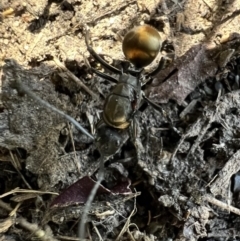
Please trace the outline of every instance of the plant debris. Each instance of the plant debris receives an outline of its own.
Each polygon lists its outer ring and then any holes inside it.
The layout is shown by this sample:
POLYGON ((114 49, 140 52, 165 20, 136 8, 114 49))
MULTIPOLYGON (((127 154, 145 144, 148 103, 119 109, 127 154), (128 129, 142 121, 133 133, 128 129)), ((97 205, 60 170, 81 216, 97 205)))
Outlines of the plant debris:
POLYGON ((195 1, 191 0, 173 1, 114 1, 50 1, 24 2, 3 0, 0 4, 0 131, 0 240, 79 240, 79 224, 91 191, 100 176, 100 160, 104 166, 104 172, 98 192, 87 214, 85 240, 172 240, 176 241, 193 240, 237 240, 240 236, 239 162, 240 68, 239 1, 195 1), (89 69, 89 65, 104 73, 110 74, 91 57, 86 48, 84 26, 91 28, 91 45, 104 60, 117 68, 126 63, 121 47, 122 38, 131 29, 144 23, 152 25, 159 31, 163 46, 157 59, 146 70, 145 96, 161 106, 156 110, 151 105, 143 104, 134 117, 137 121, 135 139, 128 130, 118 132, 120 142, 115 153, 103 155, 107 147, 112 150, 115 142, 108 142, 111 128, 102 128, 101 132, 104 142, 94 140, 97 124, 100 120, 106 97, 115 84, 95 75, 89 69), (150 78, 148 72, 161 64, 163 59, 169 60, 165 68, 150 78), (87 137, 74 125, 75 120, 91 134, 87 137), (58 109, 60 113, 45 107, 36 96, 58 109), (18 88, 17 82, 27 87, 31 95, 18 88), (74 119, 70 122, 60 112, 74 119))

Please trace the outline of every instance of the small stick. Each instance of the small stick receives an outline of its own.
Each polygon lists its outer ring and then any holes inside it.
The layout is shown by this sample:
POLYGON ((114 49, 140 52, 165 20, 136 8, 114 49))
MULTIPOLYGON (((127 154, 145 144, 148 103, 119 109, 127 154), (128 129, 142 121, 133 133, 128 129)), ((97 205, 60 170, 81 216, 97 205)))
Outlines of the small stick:
POLYGON ((17 158, 15 158, 15 157, 11 150, 10 149, 11 162, 13 166, 16 170, 22 179, 26 186, 30 189, 32 189, 32 188, 25 178, 24 176, 19 169, 19 165, 21 164, 18 164, 19 162, 17 158))
POLYGON ((68 126, 70 138, 71 141, 74 154, 74 161, 77 168, 79 174, 81 174, 80 165, 80 164, 77 157, 76 152, 74 141, 72 131, 69 124, 68 125, 68 126))
POLYGON ((10 195, 17 193, 34 193, 42 195, 43 194, 47 194, 58 195, 58 193, 45 191, 32 190, 24 189, 16 188, 12 190, 1 195, 0 194, 0 198, 3 198, 10 195))
MULTIPOLYGON (((127 232, 129 235, 130 231, 129 233, 129 227, 133 225, 135 226, 135 224, 131 224, 130 222, 131 218, 136 212, 137 211, 136 206, 136 197, 135 195, 134 203, 134 207, 131 213, 127 219, 127 220, 124 225, 121 231, 115 240, 115 241, 119 241, 124 233, 127 232)), ((137 229, 138 229, 137 225, 136 228, 137 229)), ((135 240, 134 238, 133 240, 135 240)))
POLYGON ((16 222, 17 223, 23 228, 33 233, 39 240, 46 241, 56 241, 59 239, 54 238, 52 235, 51 231, 46 229, 46 231, 41 229, 40 228, 37 224, 33 224, 28 222, 25 218, 20 217, 20 218, 17 219, 16 222))
POLYGON ((209 201, 208 202, 213 204, 219 207, 224 210, 227 210, 240 216, 240 209, 234 207, 223 202, 216 199, 217 198, 212 197, 209 195, 204 195, 203 198, 203 200, 209 201))
POLYGON ((6 203, 0 199, 0 207, 10 212, 12 211, 12 210, 11 206, 7 203, 6 203))
POLYGON ((94 229, 97 234, 99 238, 99 241, 103 241, 103 240, 100 233, 99 232, 95 224, 94 223, 93 221, 92 224, 94 228, 94 229))

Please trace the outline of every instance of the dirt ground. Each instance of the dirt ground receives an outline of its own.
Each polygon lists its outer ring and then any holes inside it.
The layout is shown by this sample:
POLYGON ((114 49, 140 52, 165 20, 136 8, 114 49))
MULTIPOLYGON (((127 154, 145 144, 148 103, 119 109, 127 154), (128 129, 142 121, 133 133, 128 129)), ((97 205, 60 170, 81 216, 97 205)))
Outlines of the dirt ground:
POLYGON ((104 161, 104 174, 102 183, 87 215, 85 240, 100 240, 171 241, 198 240, 205 241, 240 240, 240 82, 240 0, 165 0, 117 1, 43 0, 35 1, 1 0, 0 5, 0 230, 0 240, 79 240, 79 225, 90 192, 101 174, 99 170, 100 162, 104 161), (161 59, 168 59, 164 69, 151 75, 151 79, 143 88, 147 98, 161 106, 160 110, 144 103, 134 117, 137 123, 135 138, 129 128, 117 131, 110 128, 97 133, 97 124, 101 118, 105 98, 115 84, 92 73, 90 66, 117 78, 115 74, 106 70, 88 53, 85 41, 86 27, 90 30, 92 47, 109 63, 119 68, 125 60, 121 44, 125 34, 134 27, 144 24, 152 25, 158 30, 162 40, 161 53, 151 65, 146 67, 143 76, 149 77, 149 72, 155 68, 161 59), (74 124, 44 105, 42 101, 47 102, 78 122, 95 137, 94 141, 77 129, 74 124), (115 148, 113 153, 106 154, 106 147, 115 148))

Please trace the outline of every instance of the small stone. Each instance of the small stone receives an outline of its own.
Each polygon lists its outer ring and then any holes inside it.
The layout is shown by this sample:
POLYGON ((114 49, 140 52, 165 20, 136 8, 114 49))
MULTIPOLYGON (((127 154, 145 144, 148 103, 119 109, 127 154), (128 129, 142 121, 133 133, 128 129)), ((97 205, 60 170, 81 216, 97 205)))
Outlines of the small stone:
POLYGON ((8 39, 4 39, 3 42, 5 45, 8 45, 9 41, 8 39))
POLYGON ((13 24, 14 27, 18 27, 20 25, 19 22, 20 21, 15 21, 13 24))

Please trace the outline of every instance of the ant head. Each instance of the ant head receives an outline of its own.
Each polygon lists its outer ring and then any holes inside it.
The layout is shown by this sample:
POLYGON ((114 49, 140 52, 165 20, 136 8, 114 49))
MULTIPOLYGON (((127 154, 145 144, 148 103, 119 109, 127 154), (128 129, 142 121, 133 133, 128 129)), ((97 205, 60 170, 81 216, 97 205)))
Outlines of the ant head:
POLYGON ((129 31, 125 36, 122 45, 122 49, 125 56, 136 68, 142 68, 150 64, 155 58, 158 54, 161 47, 161 38, 157 30, 154 28, 148 25, 144 25, 142 26, 136 27, 129 31))

